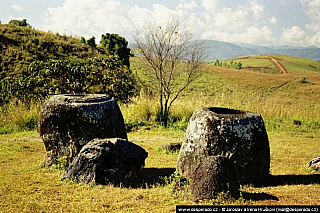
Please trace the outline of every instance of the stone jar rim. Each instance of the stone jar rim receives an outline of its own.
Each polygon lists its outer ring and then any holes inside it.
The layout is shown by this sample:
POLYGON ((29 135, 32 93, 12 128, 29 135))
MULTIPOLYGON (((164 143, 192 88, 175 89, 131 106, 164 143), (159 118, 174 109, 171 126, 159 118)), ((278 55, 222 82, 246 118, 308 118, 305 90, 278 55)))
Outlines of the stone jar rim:
POLYGON ((253 112, 248 111, 235 109, 219 107, 207 107, 199 109, 200 110, 208 112, 216 117, 237 117, 241 118, 249 116, 255 116, 258 114, 253 112))

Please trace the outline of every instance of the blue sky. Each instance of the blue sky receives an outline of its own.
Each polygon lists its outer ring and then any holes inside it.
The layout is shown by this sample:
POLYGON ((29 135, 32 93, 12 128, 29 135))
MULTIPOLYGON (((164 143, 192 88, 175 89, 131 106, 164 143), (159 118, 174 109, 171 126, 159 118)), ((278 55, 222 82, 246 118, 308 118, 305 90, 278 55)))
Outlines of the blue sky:
POLYGON ((274 45, 315 46, 320 47, 320 0, 163 0, 159 1, 151 0, 48 0, 0 0, 0 19, 2 23, 6 23, 13 19, 26 19, 33 27, 42 30, 77 36, 83 36, 87 38, 95 36, 99 42, 101 35, 107 32, 123 35, 129 40, 135 29, 140 29, 148 21, 154 21, 160 24, 166 23, 170 17, 178 16, 185 20, 186 26, 191 28, 197 37, 203 39, 209 39, 237 43, 248 43, 262 45, 274 45))

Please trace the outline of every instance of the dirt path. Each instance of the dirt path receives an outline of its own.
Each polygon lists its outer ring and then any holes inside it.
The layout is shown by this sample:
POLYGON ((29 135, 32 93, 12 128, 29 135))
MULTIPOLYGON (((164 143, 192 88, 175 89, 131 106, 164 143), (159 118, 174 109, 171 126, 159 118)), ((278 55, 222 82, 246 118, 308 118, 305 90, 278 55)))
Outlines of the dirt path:
POLYGON ((271 56, 267 56, 272 62, 276 64, 277 67, 281 70, 283 74, 288 74, 287 70, 274 58, 271 56))

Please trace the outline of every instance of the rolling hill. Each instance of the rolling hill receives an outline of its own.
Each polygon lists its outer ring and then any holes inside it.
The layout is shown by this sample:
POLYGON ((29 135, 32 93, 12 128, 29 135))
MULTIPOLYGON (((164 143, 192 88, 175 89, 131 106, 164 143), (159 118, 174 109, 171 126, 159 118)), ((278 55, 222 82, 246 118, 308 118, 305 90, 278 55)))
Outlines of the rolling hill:
POLYGON ((314 47, 304 47, 282 46, 271 46, 269 47, 265 46, 261 46, 249 44, 234 44, 226 42, 222 42, 213 40, 205 40, 204 42, 208 49, 208 53, 207 60, 218 59, 229 59, 234 58, 251 55, 268 55, 275 54, 295 56, 316 60, 320 61, 320 48, 314 47))
POLYGON ((32 62, 36 60, 44 60, 71 57, 81 59, 89 57, 96 57, 102 54, 106 54, 104 49, 100 47, 94 48, 89 45, 82 39, 75 37, 40 31, 29 27, 23 27, 10 24, 0 24, 0 75, 2 79, 11 73, 20 73, 32 62))
MULTIPOLYGON (((299 57, 295 56, 281 55, 257 55, 255 56, 247 56, 234 59, 232 61, 237 63, 241 62, 244 70, 268 73, 282 73, 282 72, 277 65, 275 61, 280 64, 288 74, 297 73, 320 73, 320 62, 313 60, 299 57), (272 58, 276 61, 270 59, 272 58)), ((222 62, 229 64, 231 60, 227 60, 222 62)))

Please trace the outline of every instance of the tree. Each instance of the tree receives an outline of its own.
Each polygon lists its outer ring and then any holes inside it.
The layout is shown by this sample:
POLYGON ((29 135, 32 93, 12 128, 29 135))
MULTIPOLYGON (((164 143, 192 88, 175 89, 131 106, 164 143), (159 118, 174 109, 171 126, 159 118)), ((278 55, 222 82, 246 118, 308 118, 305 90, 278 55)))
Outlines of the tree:
POLYGON ((95 37, 93 36, 87 40, 87 44, 93 48, 97 48, 96 47, 95 37))
POLYGON ((242 69, 242 63, 240 62, 239 61, 236 67, 236 69, 240 69, 238 70, 242 69))
POLYGON ((23 27, 31 27, 30 24, 28 24, 26 19, 22 19, 24 20, 10 20, 9 23, 10 24, 23 27))
POLYGON ((81 43, 86 43, 86 39, 83 37, 80 38, 81 43))
POLYGON ((136 52, 138 52, 140 56, 141 73, 144 78, 141 78, 144 84, 150 88, 152 88, 159 94, 159 122, 165 127, 167 127, 169 114, 172 104, 187 87, 198 75, 200 66, 205 56, 205 50, 204 46, 201 42, 193 40, 193 34, 184 27, 181 20, 177 19, 172 19, 164 26, 158 26, 154 23, 147 23, 143 30, 138 30, 134 36, 134 42, 133 46, 136 52))
POLYGON ((114 34, 106 33, 104 36, 103 33, 101 37, 100 44, 105 47, 106 47, 108 53, 114 56, 118 56, 123 62, 123 64, 130 68, 130 65, 129 58, 133 56, 133 55, 131 52, 130 48, 126 47, 128 46, 128 43, 125 38, 118 35, 119 34, 114 34))

